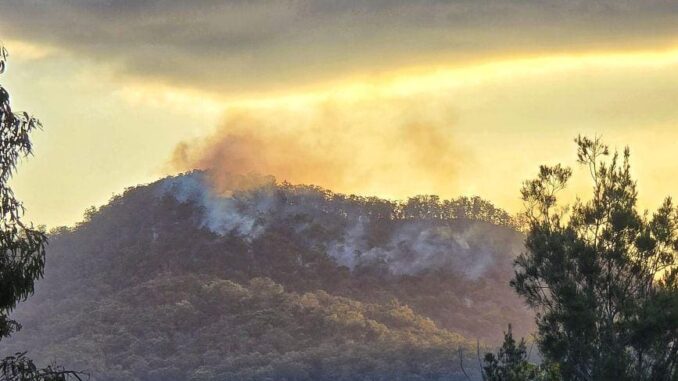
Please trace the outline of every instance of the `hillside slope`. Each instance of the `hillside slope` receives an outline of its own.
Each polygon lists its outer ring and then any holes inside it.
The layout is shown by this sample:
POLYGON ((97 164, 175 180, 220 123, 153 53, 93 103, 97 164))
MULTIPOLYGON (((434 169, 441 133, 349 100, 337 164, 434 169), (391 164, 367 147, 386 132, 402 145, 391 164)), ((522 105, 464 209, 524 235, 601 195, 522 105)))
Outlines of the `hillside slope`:
POLYGON ((339 195, 314 187, 267 183, 247 191, 214 193, 202 172, 195 172, 128 190, 97 211, 88 211, 84 222, 71 229, 63 228, 52 233, 45 279, 38 284, 36 295, 20 306, 15 315, 26 327, 2 350, 27 349, 39 360, 57 359, 77 369, 88 369, 100 380, 354 380, 431 380, 461 377, 457 349, 465 346, 470 354, 476 338, 492 343, 510 321, 520 334, 530 329, 531 316, 508 287, 512 259, 521 248, 523 237, 510 226, 508 215, 477 198, 442 202, 434 197, 419 197, 400 204, 379 199, 339 195))

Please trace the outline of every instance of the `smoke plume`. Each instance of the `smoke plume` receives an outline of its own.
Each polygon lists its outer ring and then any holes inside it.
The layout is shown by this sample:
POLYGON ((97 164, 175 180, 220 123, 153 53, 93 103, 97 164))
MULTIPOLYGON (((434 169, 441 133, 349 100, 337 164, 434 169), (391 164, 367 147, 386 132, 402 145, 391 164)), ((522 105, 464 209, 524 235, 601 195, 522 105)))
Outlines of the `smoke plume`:
POLYGON ((176 147, 171 162, 174 169, 182 171, 201 169, 206 175, 179 176, 168 181, 165 190, 175 194, 178 200, 195 202, 205 210, 202 226, 218 234, 235 234, 248 241, 256 239, 267 229, 284 221, 306 244, 323 250, 338 264, 353 269, 363 266, 384 266, 393 274, 416 274, 434 269, 454 270, 472 279, 478 278, 492 262, 499 249, 485 245, 477 227, 472 224, 464 227, 434 226, 421 221, 409 221, 391 226, 387 240, 375 246, 369 236, 373 222, 364 210, 345 210, 338 204, 325 198, 321 192, 286 194, 287 200, 276 199, 273 178, 295 184, 312 184, 337 192, 385 196, 399 198, 430 192, 456 194, 455 174, 466 154, 453 137, 454 117, 449 111, 449 105, 427 101, 417 96, 417 103, 404 98, 387 98, 378 95, 351 100, 346 99, 261 106, 242 107, 228 112, 218 129, 209 137, 181 143, 176 147), (332 230, 332 234, 317 242, 304 230, 315 224, 332 230), (305 216, 302 223, 290 216, 305 216))
POLYGON ((341 193, 375 194, 390 197, 403 197, 415 194, 434 192, 448 194, 456 193, 455 173, 465 155, 454 140, 452 130, 455 118, 440 105, 414 105, 402 99, 375 99, 356 101, 325 101, 296 107, 288 105, 243 108, 229 112, 215 133, 206 138, 183 142, 176 147, 171 162, 172 169, 180 171, 195 169, 209 170, 218 192, 249 184, 233 184, 233 175, 273 175, 277 180, 300 184, 315 184, 341 193))
POLYGON ((203 212, 198 226, 223 236, 235 236, 251 243, 269 229, 285 229, 290 239, 294 239, 309 248, 319 249, 333 259, 337 264, 353 270, 357 268, 382 268, 395 275, 414 275, 433 270, 441 270, 462 275, 468 279, 478 279, 500 258, 517 255, 521 248, 512 246, 515 237, 503 236, 496 227, 484 222, 467 220, 456 224, 444 219, 436 221, 415 218, 376 220, 369 217, 369 206, 359 201, 311 187, 282 187, 269 178, 266 184, 263 179, 237 176, 227 182, 263 183, 256 188, 218 193, 210 183, 210 177, 201 171, 162 180, 159 188, 161 196, 170 195, 180 202, 191 202, 203 212), (375 241, 374 228, 382 232, 382 238, 375 241), (317 234, 318 227, 325 233, 317 234))

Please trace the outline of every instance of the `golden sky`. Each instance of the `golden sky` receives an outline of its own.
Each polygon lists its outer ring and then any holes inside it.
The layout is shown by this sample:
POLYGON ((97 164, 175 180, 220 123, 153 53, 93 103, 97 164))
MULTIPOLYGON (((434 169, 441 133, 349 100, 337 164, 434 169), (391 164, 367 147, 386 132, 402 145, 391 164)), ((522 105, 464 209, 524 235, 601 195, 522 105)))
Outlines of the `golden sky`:
MULTIPOLYGON (((53 226, 75 223, 89 205, 100 205, 128 186, 148 182, 170 173, 193 168, 215 168, 237 173, 259 172, 300 183, 313 183, 338 191, 397 198, 432 192, 445 197, 480 195, 513 212, 520 210, 519 184, 534 175, 539 164, 561 162, 575 167, 573 138, 578 134, 601 135, 612 147, 630 146, 643 207, 655 208, 664 196, 675 195, 678 178, 678 8, 668 1, 371 1, 284 1, 267 3, 232 1, 71 1, 23 2, 10 0, 0 5, 0 37, 10 52, 9 68, 0 81, 11 93, 14 109, 31 111, 46 127, 35 135, 35 156, 24 162, 14 182, 33 222, 53 226)), ((584 171, 572 186, 583 193, 586 185, 584 171)))

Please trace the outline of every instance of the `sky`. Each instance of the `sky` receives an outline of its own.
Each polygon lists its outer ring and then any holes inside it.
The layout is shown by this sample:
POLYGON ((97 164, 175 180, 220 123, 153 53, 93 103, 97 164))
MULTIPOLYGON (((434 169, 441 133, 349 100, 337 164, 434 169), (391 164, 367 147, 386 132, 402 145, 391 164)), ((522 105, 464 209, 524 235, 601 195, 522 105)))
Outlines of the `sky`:
POLYGON ((297 183, 311 183, 341 192, 400 199, 417 194, 438 194, 445 198, 477 194, 512 212, 520 211, 520 183, 535 176, 539 164, 563 163, 576 169, 571 192, 585 194, 588 186, 585 171, 576 168, 574 139, 578 134, 601 137, 614 148, 630 147, 642 208, 656 208, 665 196, 677 196, 678 174, 678 2, 662 0, 494 0, 372 0, 188 1, 172 0, 3 0, 0 4, 0 39, 11 54, 0 83, 11 93, 13 109, 29 111, 43 122, 44 129, 34 134, 35 155, 22 162, 13 184, 32 221, 52 227, 77 223, 87 207, 102 205, 128 187, 194 168, 239 175, 263 174, 297 183))

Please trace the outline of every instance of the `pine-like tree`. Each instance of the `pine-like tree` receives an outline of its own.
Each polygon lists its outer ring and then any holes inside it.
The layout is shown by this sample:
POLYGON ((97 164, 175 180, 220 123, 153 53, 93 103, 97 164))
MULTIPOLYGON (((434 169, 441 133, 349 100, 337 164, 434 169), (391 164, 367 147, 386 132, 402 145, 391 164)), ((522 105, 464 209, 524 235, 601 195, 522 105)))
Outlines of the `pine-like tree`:
POLYGON ((516 260, 516 274, 511 284, 537 313, 537 344, 547 363, 557 364, 565 380, 678 380, 678 271, 676 264, 678 245, 678 213, 669 198, 653 215, 638 212, 636 184, 631 175, 628 147, 622 154, 613 153, 598 139, 579 137, 576 141, 578 148, 578 162, 589 170, 593 183, 593 195, 589 201, 577 200, 570 209, 558 206, 557 194, 565 187, 572 172, 563 166, 541 167, 537 178, 524 184, 521 195, 526 205, 527 236, 525 253, 516 260))

